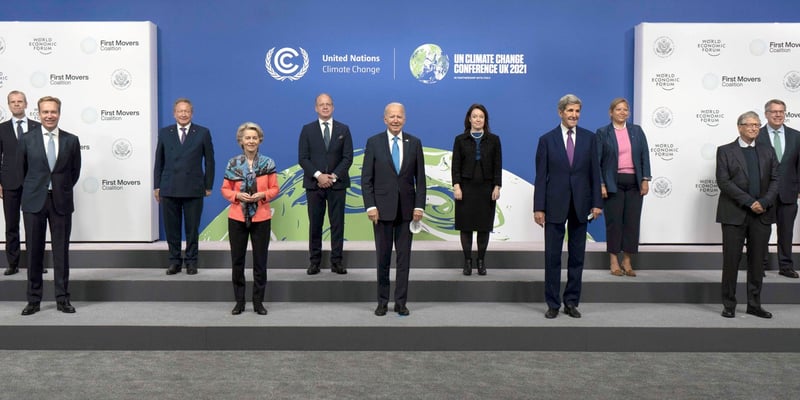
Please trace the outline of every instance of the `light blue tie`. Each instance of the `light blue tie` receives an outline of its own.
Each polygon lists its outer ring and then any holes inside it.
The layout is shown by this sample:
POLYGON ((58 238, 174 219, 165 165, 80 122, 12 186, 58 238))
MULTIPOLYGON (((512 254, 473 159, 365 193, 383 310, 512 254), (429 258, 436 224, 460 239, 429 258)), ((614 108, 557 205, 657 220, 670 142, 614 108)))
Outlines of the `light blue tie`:
POLYGON ((395 168, 398 173, 399 173, 400 167, 400 151, 398 143, 398 138, 396 135, 393 139, 392 152, 392 157, 395 168))
POLYGON ((51 132, 48 133, 49 139, 47 146, 47 158, 50 169, 52 171, 56 162, 56 152, 54 138, 54 134, 51 132))
POLYGON ((778 162, 780 162, 782 158, 783 153, 782 146, 778 130, 773 130, 774 149, 775 149, 778 162))

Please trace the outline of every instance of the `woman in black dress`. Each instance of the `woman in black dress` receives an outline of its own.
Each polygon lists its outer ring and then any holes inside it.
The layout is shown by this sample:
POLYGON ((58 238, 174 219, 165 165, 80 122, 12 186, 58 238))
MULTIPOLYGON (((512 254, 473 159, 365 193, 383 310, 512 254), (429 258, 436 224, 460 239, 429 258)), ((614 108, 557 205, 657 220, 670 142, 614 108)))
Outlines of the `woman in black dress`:
POLYGON ((463 270, 463 275, 472 275, 472 259, 471 255, 473 232, 477 231, 477 240, 478 254, 476 262, 479 275, 486 275, 486 266, 484 260, 490 234, 494 225, 496 201, 500 196, 500 188, 502 184, 502 164, 501 145, 499 137, 490 131, 488 110, 481 104, 474 104, 469 107, 464 120, 464 132, 455 138, 452 159, 452 179, 455 202, 455 229, 460 231, 460 237, 465 260, 463 270))

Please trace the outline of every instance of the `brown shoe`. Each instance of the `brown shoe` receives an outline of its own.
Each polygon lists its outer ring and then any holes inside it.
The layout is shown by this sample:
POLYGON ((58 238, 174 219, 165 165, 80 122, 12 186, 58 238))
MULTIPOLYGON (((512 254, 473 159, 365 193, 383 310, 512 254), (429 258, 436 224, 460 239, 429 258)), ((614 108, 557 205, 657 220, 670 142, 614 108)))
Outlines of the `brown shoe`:
POLYGON ((635 277, 637 276, 636 272, 632 269, 626 269, 624 273, 625 275, 631 277, 635 277))
POLYGON ((624 274, 622 270, 621 269, 617 269, 615 270, 611 270, 611 275, 618 276, 623 276, 624 274))

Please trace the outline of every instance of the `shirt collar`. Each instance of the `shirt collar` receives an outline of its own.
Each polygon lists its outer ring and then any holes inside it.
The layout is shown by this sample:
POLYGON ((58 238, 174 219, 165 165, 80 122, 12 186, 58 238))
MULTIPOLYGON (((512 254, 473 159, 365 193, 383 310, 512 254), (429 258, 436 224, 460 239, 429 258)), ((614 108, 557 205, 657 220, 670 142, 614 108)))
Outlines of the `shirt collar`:
POLYGON ((756 143, 756 141, 754 140, 749 144, 743 141, 741 137, 739 137, 738 140, 739 146, 743 148, 751 147, 755 147, 756 143))
MULTIPOLYGON (((387 128, 386 132, 388 136, 390 143, 391 143, 394 137, 395 137, 387 128)), ((399 141, 403 141, 403 132, 401 131, 397 136, 399 139, 399 141)))

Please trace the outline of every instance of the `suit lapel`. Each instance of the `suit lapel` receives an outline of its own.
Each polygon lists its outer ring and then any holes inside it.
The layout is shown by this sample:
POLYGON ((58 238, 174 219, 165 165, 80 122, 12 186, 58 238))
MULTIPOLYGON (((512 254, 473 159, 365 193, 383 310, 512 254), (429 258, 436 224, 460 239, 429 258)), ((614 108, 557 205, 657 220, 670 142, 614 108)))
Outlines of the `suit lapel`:
POLYGON ((737 138, 734 142, 731 148, 731 152, 734 158, 738 164, 739 168, 743 170, 744 174, 749 178, 749 173, 746 160, 745 160, 743 152, 739 144, 737 138))

